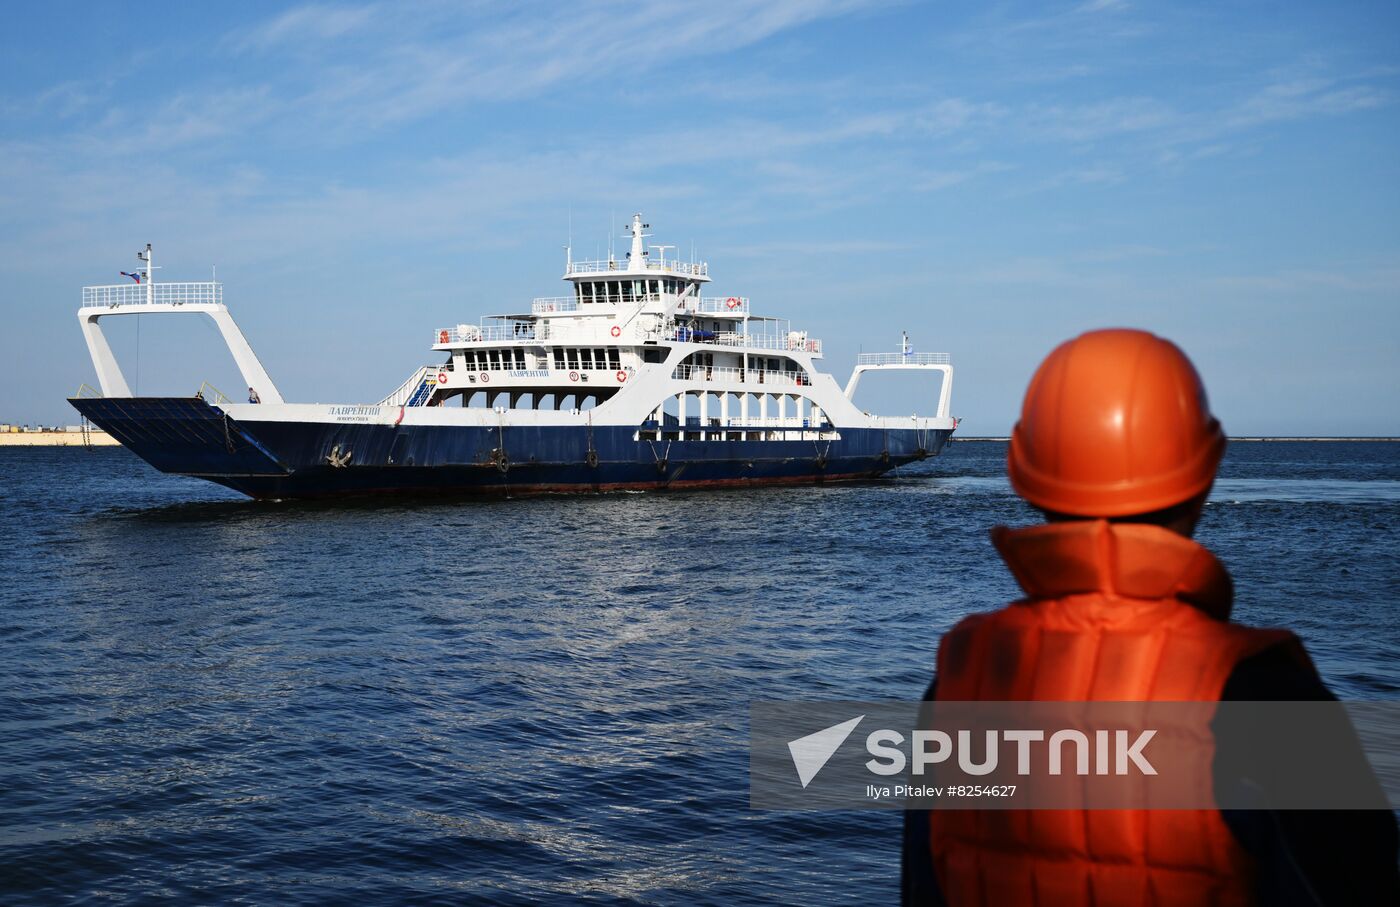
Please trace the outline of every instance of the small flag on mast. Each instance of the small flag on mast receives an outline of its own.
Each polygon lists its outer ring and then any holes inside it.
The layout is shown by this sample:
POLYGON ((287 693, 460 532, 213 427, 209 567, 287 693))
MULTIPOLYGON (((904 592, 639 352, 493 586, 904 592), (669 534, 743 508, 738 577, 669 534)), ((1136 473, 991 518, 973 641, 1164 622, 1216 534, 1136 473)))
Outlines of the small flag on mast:
POLYGON ((141 277, 139 273, 121 271, 120 274, 130 278, 138 284, 141 284, 141 277))

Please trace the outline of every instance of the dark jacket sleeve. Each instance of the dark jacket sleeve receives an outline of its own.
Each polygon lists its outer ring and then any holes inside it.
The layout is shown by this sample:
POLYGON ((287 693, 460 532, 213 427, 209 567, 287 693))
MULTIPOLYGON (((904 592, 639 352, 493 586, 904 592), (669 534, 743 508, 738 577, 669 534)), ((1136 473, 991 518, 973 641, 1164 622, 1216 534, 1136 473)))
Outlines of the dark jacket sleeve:
MULTIPOLYGON (((1400 874, 1397 870, 1397 824, 1391 811, 1259 810, 1222 810, 1222 817, 1240 843, 1258 863, 1256 898, 1260 905, 1311 907, 1338 905, 1400 905, 1400 874)), ((1284 646, 1276 646, 1238 663, 1228 680, 1220 698, 1233 701, 1336 701, 1312 667, 1284 646)), ((1338 730, 1338 745, 1354 748, 1354 760, 1361 771, 1370 771, 1358 741, 1349 726, 1338 730)), ((1234 739, 1223 729, 1217 729, 1217 747, 1239 751, 1260 746, 1258 740, 1234 739)), ((1221 758, 1240 758, 1223 752, 1221 758)))
MULTIPOLYGON (((947 907, 934 874, 929 846, 929 810, 906 809, 904 814, 903 843, 901 866, 901 904, 922 907, 947 907)), ((930 684, 923 698, 926 703, 935 700, 936 677, 930 684)))

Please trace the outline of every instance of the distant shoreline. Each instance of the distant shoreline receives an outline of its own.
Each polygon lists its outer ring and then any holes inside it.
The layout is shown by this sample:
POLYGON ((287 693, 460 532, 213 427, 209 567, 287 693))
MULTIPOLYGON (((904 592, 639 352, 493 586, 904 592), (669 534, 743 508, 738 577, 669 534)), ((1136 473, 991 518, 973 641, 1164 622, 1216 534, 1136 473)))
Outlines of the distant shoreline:
POLYGON ((86 442, 81 431, 38 431, 0 432, 0 447, 43 447, 66 446, 116 446, 120 443, 105 431, 93 429, 88 432, 88 438, 86 442))
MULTIPOLYGON (((1230 443, 1239 442, 1400 442, 1400 437, 1388 436, 1242 436, 1229 438, 1230 443)), ((1010 438, 1003 436, 970 436, 966 437, 954 436, 951 440, 962 442, 1008 442, 1010 438)))

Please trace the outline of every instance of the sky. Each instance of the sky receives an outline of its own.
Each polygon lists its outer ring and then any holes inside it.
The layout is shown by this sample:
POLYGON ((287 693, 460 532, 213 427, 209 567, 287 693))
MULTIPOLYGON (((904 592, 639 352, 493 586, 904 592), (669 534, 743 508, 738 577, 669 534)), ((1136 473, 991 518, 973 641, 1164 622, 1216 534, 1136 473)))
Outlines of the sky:
MULTIPOLYGON (((1400 435, 1400 5, 1089 2, 1014 4, 784 0, 777 2, 502 4, 400 0, 376 4, 48 3, 13 11, 0 51, 0 421, 70 425, 78 420, 63 398, 96 379, 75 316, 82 285, 118 283, 146 242, 155 244, 159 280, 220 280, 231 311, 288 401, 375 402, 429 361, 433 331, 563 292, 564 245, 590 259, 639 211, 655 237, 710 262, 714 294, 750 296, 757 311, 784 315, 826 343, 826 365, 843 384, 858 352, 894 351, 907 330, 916 350, 950 352, 955 366, 953 409, 967 435, 1006 434, 1035 365, 1061 340, 1100 326, 1145 327, 1177 341, 1199 365, 1215 410, 1232 435, 1400 435)), ((236 394, 242 382, 207 318, 151 315, 105 323, 129 381, 141 394, 192 393, 203 380, 236 394)), ((921 374, 867 377, 858 403, 893 414, 932 413, 935 383, 921 374)))

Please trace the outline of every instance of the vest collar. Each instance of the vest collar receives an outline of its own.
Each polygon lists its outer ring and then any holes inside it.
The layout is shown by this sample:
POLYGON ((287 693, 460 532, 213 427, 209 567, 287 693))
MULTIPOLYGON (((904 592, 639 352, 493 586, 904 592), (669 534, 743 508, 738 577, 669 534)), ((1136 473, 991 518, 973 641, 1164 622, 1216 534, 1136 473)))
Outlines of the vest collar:
POLYGON ((1222 563, 1204 547, 1169 530, 1154 525, 1083 520, 1054 523, 1018 529, 1000 526, 992 530, 992 541, 1029 599, 1054 599, 1072 595, 1097 593, 1112 598, 1149 599, 1177 598, 1220 620, 1228 620, 1233 598, 1232 580, 1222 563))

